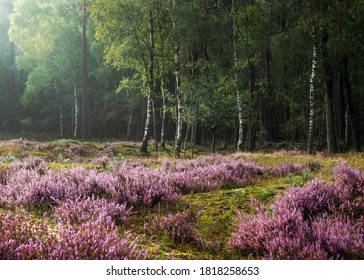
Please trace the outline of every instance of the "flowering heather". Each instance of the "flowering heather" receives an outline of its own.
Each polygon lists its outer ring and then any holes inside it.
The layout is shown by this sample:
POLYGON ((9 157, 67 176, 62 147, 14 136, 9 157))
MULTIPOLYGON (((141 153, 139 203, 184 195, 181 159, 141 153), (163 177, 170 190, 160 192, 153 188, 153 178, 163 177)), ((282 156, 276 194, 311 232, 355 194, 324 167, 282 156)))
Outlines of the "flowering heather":
POLYGON ((6 215, 0 212, 0 259, 47 259, 55 241, 55 237, 49 231, 46 223, 38 224, 32 222, 27 213, 20 215, 8 214, 6 215))
POLYGON ((306 165, 296 165, 289 163, 284 163, 274 167, 270 170, 267 172, 269 173, 273 176, 276 177, 280 177, 285 176, 290 173, 293 174, 301 174, 302 172, 306 167, 306 165))
POLYGON ((63 172, 65 177, 69 184, 71 184, 75 186, 79 195, 85 197, 89 197, 93 196, 100 197, 104 197, 111 198, 115 192, 115 189, 118 184, 117 178, 111 174, 107 172, 99 172, 95 170, 88 170, 82 167, 78 167, 63 172))
POLYGON ((49 169, 45 161, 40 158, 32 156, 29 156, 25 158, 24 159, 15 161, 11 165, 11 169, 12 167, 13 171, 17 171, 22 169, 34 171, 42 175, 46 173, 49 169))
POLYGON ((259 207, 256 214, 242 214, 239 219, 239 226, 230 241, 230 246, 236 248, 249 255, 266 259, 364 259, 364 226, 363 197, 363 173, 358 170, 339 164, 335 170, 334 175, 334 182, 330 184, 324 181, 313 180, 305 188, 293 188, 287 192, 270 207, 266 209, 262 206, 259 207))
POLYGON ((124 237, 121 239, 118 229, 109 217, 101 217, 93 221, 91 220, 79 226, 75 226, 69 225, 65 227, 61 227, 59 231, 59 237, 53 251, 50 253, 50 259, 63 260, 110 260, 145 259, 147 252, 138 248, 137 239, 133 240, 131 234, 127 232, 124 233, 124 237))
POLYGON ((31 170, 21 169, 11 175, 6 185, 0 185, 0 200, 10 206, 22 206, 26 207, 47 206, 54 205, 57 201, 69 199, 76 199, 79 195, 74 184, 71 184, 61 172, 49 170, 45 175, 40 175, 37 171, 31 170))
POLYGON ((133 165, 129 163, 123 163, 115 166, 113 172, 118 179, 118 183, 115 195, 115 199, 120 203, 126 202, 131 205, 137 205, 141 204, 149 206, 154 206, 160 204, 172 203, 177 201, 180 195, 176 189, 168 183, 163 173, 157 170, 150 170, 137 163, 133 165))
POLYGON ((158 234, 165 234, 170 237, 173 242, 178 243, 185 243, 196 242, 198 238, 197 237, 196 229, 197 227, 196 222, 196 218, 195 214, 191 211, 186 211, 182 212, 179 212, 175 214, 169 214, 163 217, 155 219, 154 220, 151 225, 149 225, 153 233, 153 231, 158 234))
POLYGON ((27 214, 19 215, 9 214, 5 215, 0 212, 0 259, 56 259, 66 260, 93 259, 97 260, 108 259, 142 259, 146 257, 146 251, 139 248, 137 244, 137 239, 133 239, 130 233, 125 233, 123 238, 120 237, 118 229, 109 217, 101 217, 93 221, 89 221, 79 226, 64 225, 60 227, 58 233, 50 231, 46 223, 36 223, 31 220, 27 214))
POLYGON ((333 180, 336 185, 340 185, 341 187, 334 190, 341 203, 339 206, 339 211, 346 215, 348 215, 355 218, 359 218, 363 217, 364 209, 364 173, 359 171, 358 169, 354 169, 347 166, 343 163, 339 163, 335 169, 334 168, 333 180))
POLYGON ((92 198, 88 198, 84 200, 79 199, 74 201, 69 201, 61 203, 61 205, 55 208, 54 217, 58 220, 64 223, 76 224, 80 224, 103 217, 109 217, 115 222, 120 225, 124 224, 127 220, 130 214, 130 209, 127 209, 125 204, 118 204, 112 201, 109 201, 105 199, 92 198))
POLYGON ((221 156, 209 156, 198 159, 174 163, 166 161, 159 170, 148 169, 141 163, 132 163, 125 161, 114 166, 111 172, 104 171, 90 170, 81 167, 77 167, 70 170, 50 170, 44 161, 34 157, 29 157, 23 161, 19 161, 12 165, 13 172, 10 177, 2 175, 0 189, 0 201, 9 205, 30 207, 39 206, 46 207, 70 200, 76 200, 80 197, 96 197, 109 199, 121 204, 126 203, 130 205, 144 205, 151 206, 176 202, 181 194, 193 191, 209 191, 215 189, 229 187, 241 187, 255 183, 260 176, 281 176, 288 173, 299 173, 306 167, 289 164, 280 165, 271 169, 241 160, 229 160, 221 156))

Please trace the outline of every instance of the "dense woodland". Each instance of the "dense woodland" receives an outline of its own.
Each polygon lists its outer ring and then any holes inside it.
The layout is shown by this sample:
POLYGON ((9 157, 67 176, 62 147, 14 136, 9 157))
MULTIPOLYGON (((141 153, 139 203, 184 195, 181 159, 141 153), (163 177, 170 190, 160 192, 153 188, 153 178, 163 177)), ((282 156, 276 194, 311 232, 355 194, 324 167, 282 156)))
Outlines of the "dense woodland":
POLYGON ((0 0, 0 132, 15 135, 46 135, 62 138, 99 139, 114 138, 142 141, 141 152, 147 152, 149 140, 156 148, 173 144, 177 158, 186 144, 211 145, 211 150, 232 147, 237 150, 255 150, 265 143, 284 143, 285 147, 305 149, 309 153, 322 150, 331 153, 361 150, 364 116, 362 108, 364 103, 364 0, 248 0, 0 0))
MULTIPOLYGON (((192 259, 364 260, 364 154, 360 152, 364 141, 364 51, 364 0, 44 0, 0 0, 0 260, 40 259, 55 260, 192 259)), ((252 275, 239 265, 229 269, 230 275, 252 275)), ((206 267, 205 275, 222 275, 223 270, 206 267)))

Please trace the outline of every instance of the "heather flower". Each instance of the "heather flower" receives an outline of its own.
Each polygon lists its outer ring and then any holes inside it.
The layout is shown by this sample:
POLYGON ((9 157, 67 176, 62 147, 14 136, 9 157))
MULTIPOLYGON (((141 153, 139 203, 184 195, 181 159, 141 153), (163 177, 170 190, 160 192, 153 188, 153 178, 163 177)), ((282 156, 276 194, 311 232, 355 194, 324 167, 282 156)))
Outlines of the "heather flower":
POLYGON ((334 184, 338 185, 341 187, 334 190, 341 203, 339 211, 345 214, 358 219, 363 216, 364 210, 364 173, 357 169, 351 168, 347 166, 342 162, 338 164, 334 170, 333 178, 334 184))
POLYGON ((50 255, 50 259, 63 260, 116 260, 139 259, 145 259, 147 252, 144 250, 138 248, 137 239, 133 240, 131 235, 129 232, 125 232, 123 238, 121 238, 118 229, 109 217, 101 217, 95 220, 91 220, 78 226, 69 225, 60 227, 58 241, 54 249, 50 255))
POLYGON ((120 237, 119 230, 112 221, 110 217, 102 216, 95 220, 84 223, 79 226, 67 225, 60 226, 58 233, 51 231, 46 222, 36 223, 30 219, 27 213, 20 215, 9 214, 5 215, 0 211, 0 259, 54 259, 69 260, 92 259, 96 260, 111 259, 145 259, 147 252, 137 245, 138 238, 133 238, 129 232, 125 232, 123 237, 120 237))
POLYGON ((347 217, 342 217, 339 215, 330 216, 326 215, 312 223, 313 239, 326 251, 331 258, 336 259, 364 259, 364 216, 360 221, 352 220, 347 217))
POLYGON ((124 224, 127 220, 130 214, 131 210, 126 208, 126 204, 118 204, 112 201, 109 201, 105 199, 93 198, 88 198, 86 199, 79 199, 72 201, 62 202, 59 206, 55 208, 54 213, 55 218, 63 223, 80 224, 103 217, 109 217, 115 222, 120 225, 124 224))
POLYGON ((45 161, 38 157, 33 156, 29 156, 21 160, 16 161, 11 164, 11 166, 14 171, 17 171, 22 169, 34 171, 40 174, 40 175, 44 175, 49 169, 48 166, 45 161))
POLYGON ((16 215, 10 213, 6 215, 0 212, 0 259, 47 259, 49 255, 48 255, 55 241, 55 236, 49 231, 46 223, 38 224, 31 221, 28 214, 24 212, 22 215, 16 215))
POLYGON ((364 259, 364 233, 363 188, 363 173, 358 170, 339 164, 335 170, 334 175, 334 184, 329 184, 322 180, 313 180, 304 188, 293 188, 287 192, 280 198, 276 200, 272 206, 266 209, 259 204, 256 214, 242 214, 239 218, 239 224, 228 245, 248 255, 265 259, 364 259))
POLYGON ((152 225, 149 225, 152 231, 158 234, 166 234, 173 242, 178 243, 186 243, 195 242, 198 240, 197 233, 197 222, 196 215, 191 211, 185 211, 183 212, 179 212, 175 214, 169 214, 160 218, 157 218, 152 221, 152 225))

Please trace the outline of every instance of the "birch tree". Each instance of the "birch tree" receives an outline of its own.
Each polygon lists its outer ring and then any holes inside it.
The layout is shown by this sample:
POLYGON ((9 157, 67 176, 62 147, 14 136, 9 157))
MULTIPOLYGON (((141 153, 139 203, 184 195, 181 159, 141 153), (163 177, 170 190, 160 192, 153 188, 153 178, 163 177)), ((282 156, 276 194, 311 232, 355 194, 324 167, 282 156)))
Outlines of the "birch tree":
MULTIPOLYGON (((158 6, 158 1, 147 1, 113 0, 106 3, 102 0, 95 0, 91 8, 91 16, 95 23, 96 27, 96 38, 104 42, 105 46, 105 57, 107 62, 119 69, 128 69, 136 71, 142 74, 148 88, 147 95, 147 100, 146 117, 142 143, 140 151, 146 154, 150 137, 151 125, 153 116, 155 92, 155 43, 156 13, 158 6), (124 16, 119 16, 121 12, 124 16)), ((156 141, 156 152, 158 146, 157 139, 153 139, 156 141)), ((156 129, 154 129, 154 138, 156 138, 156 129)))
POLYGON ((317 56, 318 40, 317 36, 318 25, 317 21, 314 16, 313 9, 312 5, 310 0, 307 0, 307 8, 309 19, 311 31, 312 45, 313 45, 312 50, 312 57, 311 72, 309 84, 309 121, 307 149, 307 153, 311 154, 313 151, 313 144, 314 130, 315 120, 314 122, 315 114, 315 82, 317 63, 317 56))
POLYGON ((232 56, 233 62, 233 73, 235 86, 236 98, 237 102, 238 124, 238 135, 237 150, 242 152, 243 148, 243 140, 244 134, 243 127, 244 129, 243 109, 243 105, 242 98, 240 90, 239 79, 238 57, 237 54, 237 39, 238 37, 237 32, 236 13, 235 4, 235 0, 232 0, 231 10, 232 22, 233 20, 232 31, 233 35, 232 36, 232 40, 233 58, 232 56))

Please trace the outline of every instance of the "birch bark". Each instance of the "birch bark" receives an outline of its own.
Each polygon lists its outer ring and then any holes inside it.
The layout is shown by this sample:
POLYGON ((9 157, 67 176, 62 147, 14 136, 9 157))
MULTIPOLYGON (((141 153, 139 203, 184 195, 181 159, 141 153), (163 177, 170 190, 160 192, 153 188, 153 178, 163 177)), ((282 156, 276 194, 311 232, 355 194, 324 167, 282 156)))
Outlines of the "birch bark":
POLYGON ((242 152, 243 148, 243 110, 241 94, 239 87, 238 61, 237 58, 237 48, 236 44, 237 36, 236 16, 235 5, 235 0, 232 0, 232 6, 231 11, 233 22, 233 36, 232 40, 233 54, 233 71, 235 88, 237 101, 238 121, 238 135, 237 150, 242 152))

